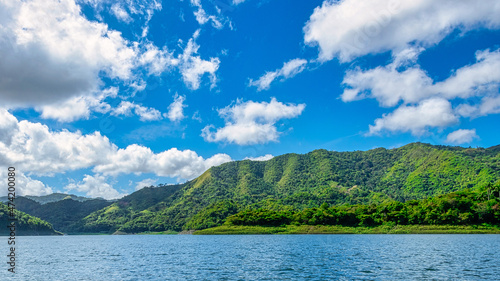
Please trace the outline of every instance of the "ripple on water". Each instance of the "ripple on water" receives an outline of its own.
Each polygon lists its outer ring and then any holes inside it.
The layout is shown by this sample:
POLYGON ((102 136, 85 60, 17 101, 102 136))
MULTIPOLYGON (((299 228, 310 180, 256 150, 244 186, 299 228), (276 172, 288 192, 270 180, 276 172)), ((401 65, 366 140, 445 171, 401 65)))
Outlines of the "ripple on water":
MULTIPOLYGON (((294 280, 497 280, 500 275, 500 256, 497 252, 500 247, 500 235, 305 235, 279 235, 274 236, 256 235, 228 236, 163 236, 135 235, 131 236, 76 236, 54 237, 19 237, 18 271, 17 280, 294 280)), ((1 280, 10 280, 2 276, 1 280)))

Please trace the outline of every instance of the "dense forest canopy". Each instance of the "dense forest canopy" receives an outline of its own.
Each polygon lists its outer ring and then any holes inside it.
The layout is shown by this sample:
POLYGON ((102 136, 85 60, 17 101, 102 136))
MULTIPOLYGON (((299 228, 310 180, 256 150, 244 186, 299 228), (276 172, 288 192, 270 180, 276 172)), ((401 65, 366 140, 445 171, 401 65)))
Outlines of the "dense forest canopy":
POLYGON ((491 223, 495 221, 483 219, 480 209, 484 207, 496 218, 495 195, 500 185, 500 146, 488 148, 466 148, 413 143, 399 148, 389 149, 379 148, 367 151, 341 152, 318 150, 302 155, 296 154, 287 154, 275 157, 267 161, 253 161, 247 160, 231 162, 211 168, 197 178, 184 184, 147 187, 114 202, 94 200, 79 202, 69 199, 41 205, 26 198, 21 206, 27 213, 33 212, 68 233, 113 232, 137 233, 147 231, 158 231, 208 228, 221 225, 227 221, 238 225, 238 216, 243 216, 246 224, 246 216, 273 216, 300 224, 320 221, 318 212, 324 214, 328 223, 344 224, 338 215, 346 213, 357 218, 352 220, 353 225, 373 223, 403 223, 403 221, 384 221, 380 213, 391 213, 382 210, 394 208, 404 212, 403 216, 408 223, 441 223, 445 221, 456 223, 491 223), (458 206, 458 213, 452 208, 450 218, 454 216, 454 220, 438 218, 406 217, 411 214, 448 211, 448 199, 451 195, 456 200, 467 200, 467 204, 458 206), (433 197, 430 201, 420 200, 433 197), (493 197, 487 200, 483 196, 493 197))
POLYGON ((145 204, 131 204, 126 200, 117 202, 84 218, 80 225, 79 231, 102 231, 111 232, 118 230, 125 232, 157 231, 207 228, 222 224, 228 216, 243 210, 260 208, 295 212, 310 208, 317 208, 326 203, 328 206, 380 204, 411 201, 468 189, 480 189, 489 186, 498 186, 500 175, 500 146, 485 149, 439 146, 418 143, 414 143, 398 148, 389 150, 381 148, 368 151, 340 152, 317 150, 304 155, 290 154, 279 156, 267 161, 254 161, 246 160, 227 163, 210 169, 199 177, 185 184, 140 190, 132 195, 138 203, 141 197, 152 198, 151 194, 159 194, 155 198, 158 202, 151 205, 145 204))
POLYGON ((55 235, 60 234, 55 231, 50 223, 39 218, 32 216, 20 211, 10 208, 7 204, 0 203, 0 223, 2 226, 0 229, 0 235, 10 235, 10 230, 6 226, 10 224, 11 214, 13 210, 14 218, 16 219, 15 224, 16 235, 55 235))

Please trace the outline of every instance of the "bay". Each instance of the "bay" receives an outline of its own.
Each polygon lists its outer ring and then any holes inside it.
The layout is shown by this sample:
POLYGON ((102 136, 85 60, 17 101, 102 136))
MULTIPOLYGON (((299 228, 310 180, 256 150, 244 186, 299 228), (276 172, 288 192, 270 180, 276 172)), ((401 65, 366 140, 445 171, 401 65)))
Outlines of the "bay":
POLYGON ((7 237, 0 237, 0 248, 3 259, 0 275, 0 280, 228 280, 498 280, 500 276, 500 235, 418 235, 230 235, 224 236, 168 235, 86 236, 60 236, 16 237, 16 275, 9 273, 6 265, 8 250, 7 237))

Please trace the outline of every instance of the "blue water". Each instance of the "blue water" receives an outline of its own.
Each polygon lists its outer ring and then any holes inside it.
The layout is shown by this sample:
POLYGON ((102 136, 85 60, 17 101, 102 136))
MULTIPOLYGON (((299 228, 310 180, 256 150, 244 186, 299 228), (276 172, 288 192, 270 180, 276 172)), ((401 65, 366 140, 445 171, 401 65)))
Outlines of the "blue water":
POLYGON ((6 237, 0 237, 0 254, 4 257, 0 267, 0 280, 211 280, 500 280, 500 235, 272 235, 203 236, 183 235, 166 235, 158 236, 136 235, 132 236, 72 236, 50 237, 17 237, 16 254, 17 258, 15 278, 6 268, 8 249, 6 237))

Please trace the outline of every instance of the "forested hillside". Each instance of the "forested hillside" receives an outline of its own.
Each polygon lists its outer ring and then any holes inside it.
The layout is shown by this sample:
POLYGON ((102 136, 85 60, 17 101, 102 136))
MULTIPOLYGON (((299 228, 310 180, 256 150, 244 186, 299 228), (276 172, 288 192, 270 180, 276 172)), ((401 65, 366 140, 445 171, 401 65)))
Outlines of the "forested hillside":
POLYGON ((290 154, 279 156, 267 161, 254 161, 246 160, 227 163, 210 169, 199 177, 182 185, 143 189, 113 204, 86 217, 71 230, 90 232, 113 232, 117 230, 128 232, 175 230, 210 227, 222 224, 228 216, 246 209, 268 208, 277 210, 284 209, 298 211, 307 208, 318 207, 324 203, 330 206, 346 204, 371 204, 395 201, 404 202, 467 189, 477 189, 492 185, 498 185, 500 176, 500 146, 488 148, 470 148, 439 146, 418 143, 414 143, 398 148, 389 150, 380 148, 368 151, 342 152, 332 152, 324 150, 317 150, 304 155, 290 154))
POLYGON ((308 208, 298 211, 287 210, 255 209, 246 210, 228 217, 226 221, 226 225, 262 226, 301 225, 330 225, 353 226, 375 226, 384 224, 401 225, 478 225, 482 224, 495 225, 500 225, 500 185, 495 188, 473 191, 469 189, 419 200, 411 200, 404 203, 396 201, 386 202, 381 204, 328 206, 325 202, 318 208, 308 208))
MULTIPOLYGON (((45 221, 38 218, 17 210, 14 210, 14 215, 17 220, 15 223, 16 227, 16 235, 57 235, 61 233, 55 231, 51 224, 45 221)), ((9 235, 10 231, 7 225, 11 224, 10 217, 10 210, 6 204, 0 203, 0 223, 2 226, 0 229, 0 235, 9 235)))
POLYGON ((76 223, 78 225, 84 217, 111 204, 112 202, 102 199, 89 199, 77 201, 73 200, 71 196, 67 195, 66 199, 51 202, 43 204, 38 203, 31 199, 24 197, 17 197, 15 201, 16 209, 49 222, 53 225, 53 227, 59 231, 66 232, 74 228, 76 223))

